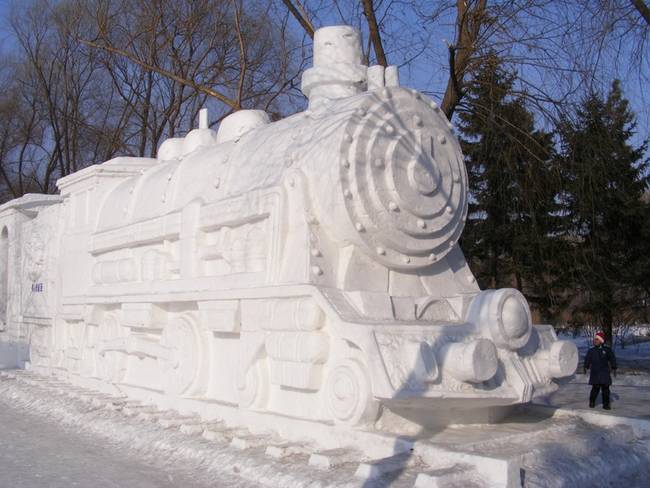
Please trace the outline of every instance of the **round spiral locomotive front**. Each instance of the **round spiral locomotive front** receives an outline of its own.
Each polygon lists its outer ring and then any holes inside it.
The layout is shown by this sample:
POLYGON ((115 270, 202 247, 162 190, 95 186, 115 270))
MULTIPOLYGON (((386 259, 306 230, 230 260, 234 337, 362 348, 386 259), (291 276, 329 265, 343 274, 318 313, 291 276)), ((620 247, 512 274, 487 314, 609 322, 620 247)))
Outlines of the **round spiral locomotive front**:
POLYGON ((467 176, 460 149, 447 121, 435 102, 426 100, 419 92, 398 88, 384 88, 366 97, 345 126, 340 167, 340 182, 347 212, 354 225, 364 249, 377 260, 389 267, 399 269, 416 269, 428 266, 442 258, 452 249, 461 235, 467 210, 467 176))

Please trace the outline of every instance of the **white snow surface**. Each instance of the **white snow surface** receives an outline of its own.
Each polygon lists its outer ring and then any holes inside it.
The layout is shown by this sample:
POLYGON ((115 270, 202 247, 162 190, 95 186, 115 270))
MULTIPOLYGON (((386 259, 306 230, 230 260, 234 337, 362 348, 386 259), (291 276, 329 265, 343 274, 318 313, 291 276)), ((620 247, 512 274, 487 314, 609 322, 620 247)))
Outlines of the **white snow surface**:
POLYGON ((498 424, 459 425, 423 432, 417 438, 394 440, 414 443, 412 451, 385 460, 373 460, 351 448, 322 453, 317 446, 287 444, 279 439, 251 435, 244 429, 214 428, 213 440, 203 439, 192 426, 197 419, 181 420, 172 413, 151 412, 147 406, 110 400, 53 379, 18 371, 0 375, 0 486, 27 488, 82 486, 95 487, 244 487, 255 486, 282 487, 425 487, 430 486, 463 487, 508 486, 489 481, 485 474, 495 468, 489 462, 506 462, 518 471, 509 486, 542 487, 645 486, 650 473, 650 419, 647 406, 650 395, 650 375, 619 376, 612 388, 615 395, 612 412, 585 408, 588 388, 584 377, 578 376, 545 401, 548 405, 522 407, 498 424), (457 463, 437 464, 431 456, 432 449, 439 449, 441 454, 457 453, 457 463), (152 420, 158 415, 173 420, 176 428, 165 429, 152 420), (185 434, 177 428, 183 422, 185 434))

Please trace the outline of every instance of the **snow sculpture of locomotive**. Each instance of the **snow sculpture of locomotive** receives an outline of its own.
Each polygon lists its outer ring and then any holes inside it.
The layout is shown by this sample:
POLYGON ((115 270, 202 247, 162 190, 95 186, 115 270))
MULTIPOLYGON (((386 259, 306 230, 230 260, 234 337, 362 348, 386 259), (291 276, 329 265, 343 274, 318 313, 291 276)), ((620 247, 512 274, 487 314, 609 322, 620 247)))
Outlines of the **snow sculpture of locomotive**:
POLYGON ((469 409, 526 402, 557 387, 552 379, 574 374, 578 353, 571 342, 558 341, 551 326, 533 326, 527 300, 515 289, 480 291, 458 245, 467 212, 467 177, 459 145, 438 105, 417 91, 400 87, 395 67, 362 66, 359 34, 349 26, 319 29, 314 40, 314 66, 303 74, 302 89, 309 100, 309 110, 272 123, 262 111, 240 111, 223 120, 217 133, 207 128, 204 112, 199 129, 161 144, 158 159, 120 157, 60 179, 61 198, 24 197, 0 208, 4 236, 9 235, 5 263, 12 286, 4 307, 7 321, 30 331, 31 368, 103 390, 111 388, 170 407, 178 406, 201 413, 220 410, 276 413, 286 417, 350 424, 369 423, 377 418, 380 406, 421 410, 433 416, 445 409, 469 409))

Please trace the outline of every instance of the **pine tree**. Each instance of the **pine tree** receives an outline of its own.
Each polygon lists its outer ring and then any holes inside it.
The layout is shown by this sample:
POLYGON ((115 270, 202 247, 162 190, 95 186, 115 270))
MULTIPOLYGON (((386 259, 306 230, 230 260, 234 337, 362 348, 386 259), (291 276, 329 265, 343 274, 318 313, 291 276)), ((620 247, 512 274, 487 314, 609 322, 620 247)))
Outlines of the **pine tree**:
POLYGON ((631 320, 647 312, 650 295, 650 207, 643 197, 650 181, 648 161, 643 159, 648 140, 635 147, 631 140, 635 133, 635 118, 622 94, 619 82, 615 80, 606 99, 595 93, 585 98, 572 120, 565 118, 557 129, 562 144, 560 161, 565 185, 561 200, 566 218, 564 238, 571 245, 573 262, 567 267, 575 283, 574 321, 591 324, 603 329, 611 341, 613 324, 631 320))
POLYGON ((556 187, 551 166, 553 153, 552 134, 536 129, 533 115, 527 108, 522 97, 513 95, 514 74, 507 72, 497 55, 490 55, 485 59, 469 87, 465 112, 460 114, 463 147, 470 180, 470 208, 462 246, 482 287, 514 286, 525 294, 545 319, 551 315, 555 295, 553 266, 556 242, 552 238, 556 225, 556 187))

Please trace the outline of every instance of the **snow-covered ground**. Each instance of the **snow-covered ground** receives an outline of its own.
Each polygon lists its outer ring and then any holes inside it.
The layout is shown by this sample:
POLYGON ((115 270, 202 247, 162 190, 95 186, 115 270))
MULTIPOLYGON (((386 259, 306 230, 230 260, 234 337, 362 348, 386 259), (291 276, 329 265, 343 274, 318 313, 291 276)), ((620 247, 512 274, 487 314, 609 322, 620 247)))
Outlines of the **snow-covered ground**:
MULTIPOLYGON (((373 459, 353 448, 322 452, 318 446, 290 444, 269 436, 253 436, 244 429, 203 422, 168 412, 152 411, 149 406, 104 396, 48 378, 18 371, 0 375, 0 487, 34 488, 79 486, 88 487, 246 487, 250 486, 285 487, 392 487, 401 488, 506 486, 487 475, 495 469, 507 471, 513 486, 538 487, 642 487, 650 477, 650 417, 647 406, 650 395, 650 374, 620 374, 613 387, 614 407, 611 412, 585 408, 588 385, 580 374, 546 400, 547 406, 522 406, 498 424, 451 426, 409 438, 394 438, 395 443, 409 444, 412 450, 384 459, 373 459)), ((352 436, 377 434, 351 432, 352 436)))
POLYGON ((71 487, 96 488, 120 488, 133 487, 144 488, 203 487, 255 486, 233 476, 225 477, 215 482, 189 470, 187 466, 154 461, 136 456, 122 445, 97 438, 38 415, 31 414, 13 404, 4 397, 0 397, 0 486, 7 488, 67 488, 71 487))

